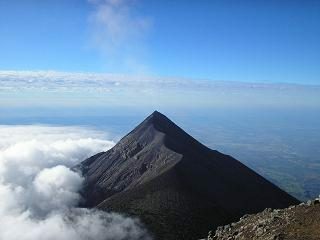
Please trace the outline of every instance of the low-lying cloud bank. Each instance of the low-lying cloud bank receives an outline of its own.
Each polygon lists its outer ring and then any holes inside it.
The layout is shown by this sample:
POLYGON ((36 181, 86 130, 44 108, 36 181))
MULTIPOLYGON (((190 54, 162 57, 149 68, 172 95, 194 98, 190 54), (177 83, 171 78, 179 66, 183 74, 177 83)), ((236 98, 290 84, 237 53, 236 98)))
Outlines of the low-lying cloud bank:
POLYGON ((320 86, 279 83, 253 83, 176 78, 126 75, 116 74, 84 73, 46 71, 0 71, 0 108, 32 108, 37 107, 52 108, 86 108, 90 107, 103 108, 112 106, 114 108, 124 107, 161 109, 169 107, 174 108, 208 108, 222 108, 226 107, 241 108, 318 108, 320 104, 320 86))
POLYGON ((138 220, 125 217, 115 213, 105 213, 97 210, 81 209, 76 207, 81 198, 78 192, 81 187, 83 179, 78 173, 73 172, 69 168, 92 154, 109 149, 114 145, 113 141, 106 140, 104 134, 93 130, 75 127, 25 126, 0 126, 0 240, 31 240, 38 239, 49 240, 64 239, 73 240, 136 239, 151 239, 138 220))
POLYGON ((320 85, 306 85, 286 83, 259 83, 232 81, 209 80, 199 79, 193 79, 174 77, 161 77, 142 75, 131 75, 107 73, 79 72, 40 71, 12 71, 0 70, 0 81, 1 83, 0 90, 11 90, 18 91, 22 89, 30 89, 57 90, 77 91, 85 86, 87 91, 95 91, 99 89, 102 91, 118 90, 124 87, 136 88, 138 89, 142 88, 154 87, 166 89, 171 88, 181 89, 182 88, 203 90, 214 89, 233 89, 278 90, 300 90, 304 89, 309 90, 311 89, 316 90, 320 89, 320 85))

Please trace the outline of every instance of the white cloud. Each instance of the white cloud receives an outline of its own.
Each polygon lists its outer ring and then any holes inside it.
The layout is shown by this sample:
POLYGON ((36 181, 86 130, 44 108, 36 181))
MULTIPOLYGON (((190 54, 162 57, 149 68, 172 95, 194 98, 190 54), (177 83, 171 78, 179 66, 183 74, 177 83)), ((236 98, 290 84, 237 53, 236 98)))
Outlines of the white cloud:
POLYGON ((98 34, 103 48, 105 46, 111 50, 117 48, 122 46, 122 44, 127 44, 128 42, 140 37, 147 29, 150 23, 145 17, 138 16, 133 14, 132 8, 133 3, 127 0, 100 0, 96 1, 88 1, 95 5, 95 11, 91 17, 95 24, 100 28, 98 34))
POLYGON ((83 180, 81 176, 77 173, 72 171, 68 168, 64 166, 60 165, 50 168, 46 168, 42 170, 38 173, 33 182, 34 193, 37 195, 37 203, 35 204, 42 212, 46 212, 56 210, 63 210, 62 208, 67 209, 71 207, 81 199, 77 192, 81 187, 83 180))
POLYGON ((0 240, 28 240, 39 239, 50 240, 58 239, 85 240, 90 239, 94 240, 113 239, 150 239, 138 220, 124 217, 115 213, 106 213, 95 210, 81 209, 75 208, 81 199, 78 192, 81 187, 83 179, 78 173, 71 171, 69 167, 73 166, 90 155, 108 149, 114 145, 113 141, 106 140, 105 134, 95 130, 77 127, 29 126, 0 126, 0 240))
POLYGON ((145 49, 145 38, 147 31, 151 25, 150 19, 135 12, 135 6, 138 1, 122 0, 89 0, 88 2, 92 4, 94 9, 89 18, 89 25, 93 38, 94 46, 107 57, 108 66, 114 64, 118 67, 125 64, 129 71, 137 72, 146 70, 146 66, 142 63, 143 53, 145 49))

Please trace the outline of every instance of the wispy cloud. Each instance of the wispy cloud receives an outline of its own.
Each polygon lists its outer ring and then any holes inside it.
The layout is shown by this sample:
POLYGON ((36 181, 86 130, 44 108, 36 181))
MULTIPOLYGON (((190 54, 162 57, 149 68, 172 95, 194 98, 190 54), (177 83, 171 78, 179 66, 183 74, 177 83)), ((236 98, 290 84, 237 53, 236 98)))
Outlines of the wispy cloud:
POLYGON ((98 240, 113 239, 117 240, 132 239, 151 239, 137 219, 128 218, 115 213, 107 213, 96 210, 83 209, 75 208, 81 199, 78 192, 81 187, 83 179, 80 175, 69 168, 85 158, 97 152, 106 150, 115 145, 112 141, 105 139, 103 133, 89 129, 74 127, 28 126, 6 126, 0 125, 0 228, 0 240, 29 240, 38 239, 49 240, 53 239, 70 240, 98 240))
POLYGON ((147 17, 140 14, 136 11, 136 6, 139 1, 121 0, 88 0, 89 3, 93 5, 93 11, 89 17, 89 25, 92 36, 93 44, 96 49, 103 54, 111 71, 113 70, 112 66, 119 70, 119 66, 124 66, 129 71, 137 72, 146 71, 147 67, 143 61, 144 56, 146 49, 146 44, 145 40, 147 32, 151 26, 151 20, 147 17))

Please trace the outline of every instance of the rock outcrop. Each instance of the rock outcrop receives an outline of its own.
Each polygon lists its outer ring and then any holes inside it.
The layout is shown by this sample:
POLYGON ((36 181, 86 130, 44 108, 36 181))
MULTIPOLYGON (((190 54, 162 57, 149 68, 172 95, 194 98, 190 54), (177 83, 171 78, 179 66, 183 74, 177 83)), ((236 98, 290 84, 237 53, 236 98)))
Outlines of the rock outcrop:
POLYGON ((310 201, 296 205, 291 206, 285 209, 277 209, 273 210, 269 208, 265 209, 263 212, 256 214, 243 216, 238 222, 233 223, 223 226, 218 227, 216 231, 210 231, 207 240, 284 240, 320 240, 320 199, 315 199, 314 201, 310 201))

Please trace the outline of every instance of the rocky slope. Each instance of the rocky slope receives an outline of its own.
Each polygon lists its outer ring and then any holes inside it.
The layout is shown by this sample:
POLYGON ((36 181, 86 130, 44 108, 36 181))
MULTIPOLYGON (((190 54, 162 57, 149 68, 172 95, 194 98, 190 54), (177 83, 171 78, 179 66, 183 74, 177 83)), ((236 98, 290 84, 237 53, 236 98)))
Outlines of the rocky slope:
POLYGON ((239 222, 234 223, 217 228, 217 230, 209 233, 208 240, 249 240, 247 239, 255 240, 320 240, 320 203, 318 198, 316 200, 294 206, 284 209, 273 210, 269 208, 260 213, 251 215, 246 215, 241 218, 239 222))
POLYGON ((85 178, 85 186, 82 193, 87 207, 96 207, 108 211, 112 210, 139 217, 154 234, 157 239, 175 240, 184 239, 195 239, 199 236, 206 236, 209 229, 234 221, 247 213, 255 213, 261 211, 267 207, 274 208, 284 208, 297 203, 298 201, 235 159, 231 157, 210 149, 198 142, 160 112, 154 112, 110 150, 96 155, 82 162, 78 167, 85 178))

